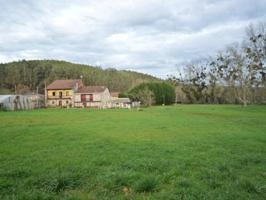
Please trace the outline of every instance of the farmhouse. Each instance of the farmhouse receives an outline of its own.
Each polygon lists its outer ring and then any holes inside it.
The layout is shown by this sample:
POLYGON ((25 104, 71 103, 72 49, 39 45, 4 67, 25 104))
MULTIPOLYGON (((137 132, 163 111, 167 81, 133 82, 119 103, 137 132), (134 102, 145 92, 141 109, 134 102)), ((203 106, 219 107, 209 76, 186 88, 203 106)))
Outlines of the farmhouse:
POLYGON ((74 93, 84 86, 82 80, 78 80, 80 79, 76 80, 56 80, 52 83, 49 85, 48 85, 46 94, 47 96, 47 105, 50 107, 72 107, 74 103, 74 93))
POLYGON ((81 80, 56 80, 47 87, 46 92, 47 106, 52 107, 65 107, 88 108, 131 108, 131 102, 129 98, 124 98, 112 97, 110 93, 108 88, 104 86, 85 86, 81 80))
POLYGON ((103 108, 107 108, 110 103, 111 98, 110 93, 108 88, 104 86, 85 86, 77 90, 74 96, 74 106, 77 107, 86 107, 103 108))

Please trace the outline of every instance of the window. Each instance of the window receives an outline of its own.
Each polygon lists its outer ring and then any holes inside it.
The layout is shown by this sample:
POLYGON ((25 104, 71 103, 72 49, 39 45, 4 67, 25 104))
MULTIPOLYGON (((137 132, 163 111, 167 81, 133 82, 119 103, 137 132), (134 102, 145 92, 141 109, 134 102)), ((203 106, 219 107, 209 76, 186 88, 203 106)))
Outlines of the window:
POLYGON ((86 95, 85 94, 81 94, 81 100, 82 102, 86 102, 86 95))
POLYGON ((59 92, 59 97, 62 98, 62 92, 59 92))
POLYGON ((86 97, 87 101, 93 101, 93 94, 87 94, 86 97))
POLYGON ((66 101, 66 105, 67 104, 70 102, 66 101))
POLYGON ((90 94, 89 97, 90 101, 93 101, 93 94, 90 94))
POLYGON ((69 96, 69 91, 66 91, 66 96, 69 96))
POLYGON ((52 96, 55 96, 56 93, 54 92, 52 92, 52 96))
POLYGON ((52 104, 55 104, 55 101, 52 101, 52 104))

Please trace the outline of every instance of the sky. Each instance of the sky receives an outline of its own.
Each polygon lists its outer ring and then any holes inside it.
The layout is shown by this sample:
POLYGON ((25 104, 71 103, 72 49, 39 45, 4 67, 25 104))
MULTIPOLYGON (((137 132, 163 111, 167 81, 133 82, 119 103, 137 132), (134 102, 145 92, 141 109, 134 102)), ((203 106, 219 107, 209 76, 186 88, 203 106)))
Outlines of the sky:
POLYGON ((178 67, 182 63, 214 55, 226 46, 236 42, 240 42, 245 36, 245 29, 250 24, 266 20, 266 0, 0 0, 0 64, 24 59, 28 60, 37 59, 53 59, 100 66, 104 68, 115 68, 121 70, 132 70, 150 74, 162 78, 176 72, 178 67))

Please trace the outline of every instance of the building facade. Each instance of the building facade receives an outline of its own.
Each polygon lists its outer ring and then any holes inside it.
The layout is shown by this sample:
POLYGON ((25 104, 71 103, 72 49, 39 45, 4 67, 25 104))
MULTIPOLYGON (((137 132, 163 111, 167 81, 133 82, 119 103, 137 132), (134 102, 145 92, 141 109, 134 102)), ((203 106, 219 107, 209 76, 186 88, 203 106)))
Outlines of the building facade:
POLYGON ((46 93, 46 105, 49 107, 65 107, 88 108, 131 108, 131 102, 129 98, 124 98, 112 97, 110 93, 108 88, 104 86, 85 86, 81 80, 57 80, 47 86, 46 93))
POLYGON ((86 86, 81 88, 75 93, 74 98, 74 106, 77 107, 82 108, 86 107, 99 108, 107 108, 109 103, 111 99, 110 93, 108 88, 104 86, 86 86))
POLYGON ((83 84, 81 80, 57 80, 55 81, 49 85, 48 85, 46 94, 47 96, 47 106, 52 107, 73 107, 74 103, 74 95, 79 89, 83 87, 83 84))

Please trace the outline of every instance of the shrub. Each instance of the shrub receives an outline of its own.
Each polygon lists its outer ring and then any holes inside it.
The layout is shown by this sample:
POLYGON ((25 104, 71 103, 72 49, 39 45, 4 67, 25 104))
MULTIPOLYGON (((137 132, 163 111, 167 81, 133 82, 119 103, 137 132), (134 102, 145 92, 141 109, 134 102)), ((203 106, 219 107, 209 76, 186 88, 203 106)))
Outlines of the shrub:
POLYGON ((163 82, 151 82, 147 83, 143 83, 135 87, 129 91, 128 95, 131 99, 135 100, 140 101, 145 104, 149 104, 150 103, 159 105, 164 104, 166 105, 174 103, 175 99, 175 88, 171 85, 167 83, 163 82))

